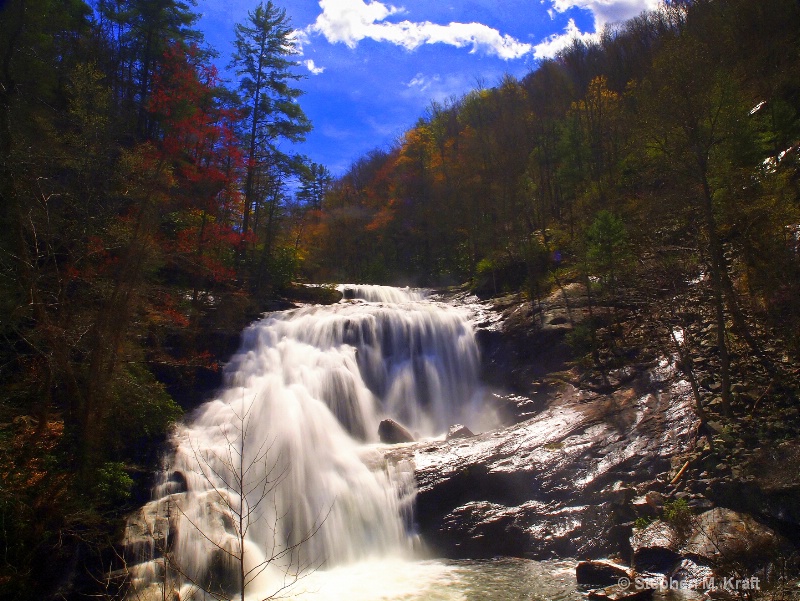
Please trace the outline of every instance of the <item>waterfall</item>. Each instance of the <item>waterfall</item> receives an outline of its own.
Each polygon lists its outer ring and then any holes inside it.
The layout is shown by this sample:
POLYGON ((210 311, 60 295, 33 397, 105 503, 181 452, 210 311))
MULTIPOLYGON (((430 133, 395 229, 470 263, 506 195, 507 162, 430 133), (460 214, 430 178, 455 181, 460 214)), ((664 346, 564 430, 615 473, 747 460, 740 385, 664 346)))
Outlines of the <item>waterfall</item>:
POLYGON ((425 297, 422 292, 409 289, 410 288, 400 289, 395 287, 375 285, 352 285, 349 284, 336 287, 343 295, 347 299, 361 299, 366 301, 384 303, 401 303, 414 300, 421 300, 425 297))
POLYGON ((244 570, 245 589, 261 597, 280 591, 309 570, 347 564, 367 558, 409 555, 413 539, 411 514, 414 492, 413 468, 408 465, 386 465, 376 448, 378 423, 390 416, 420 436, 436 436, 458 421, 476 428, 483 392, 478 378, 479 352, 464 311, 425 300, 414 291, 376 286, 343 286, 345 300, 332 306, 314 306, 270 315, 245 330, 241 348, 226 367, 226 387, 219 397, 205 404, 176 429, 153 500, 129 521, 126 536, 128 555, 139 555, 130 573, 137 596, 159 598, 165 587, 179 591, 182 599, 203 597, 202 588, 224 595, 237 594, 244 570))

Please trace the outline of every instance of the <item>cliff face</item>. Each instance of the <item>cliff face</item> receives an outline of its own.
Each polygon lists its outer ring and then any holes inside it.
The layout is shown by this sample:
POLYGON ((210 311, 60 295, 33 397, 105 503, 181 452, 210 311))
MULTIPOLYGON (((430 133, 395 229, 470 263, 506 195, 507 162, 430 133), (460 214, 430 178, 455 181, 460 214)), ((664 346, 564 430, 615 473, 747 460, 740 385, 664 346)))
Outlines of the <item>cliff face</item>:
MULTIPOLYGON (((650 344, 643 362, 632 360, 598 375, 572 362, 571 333, 588 315, 587 303, 577 284, 555 293, 537 306, 511 296, 479 309, 476 321, 484 355, 484 380, 506 391, 495 395, 498 411, 506 420, 506 427, 469 437, 390 448, 385 456, 388 462, 410 459, 415 464, 418 492, 415 517, 420 534, 436 554, 460 559, 511 555, 538 559, 556 557, 596 558, 615 555, 629 561, 634 554, 630 543, 638 525, 664 516, 664 506, 678 501, 694 516, 718 506, 745 512, 792 538, 797 531, 800 493, 796 477, 767 478, 782 462, 762 449, 732 454, 720 450, 719 435, 697 417, 691 386, 683 374, 677 357, 650 344)), ((790 440, 774 446, 772 455, 800 452, 800 446, 790 440)))
MULTIPOLYGON (((566 383, 551 390, 544 405, 533 417, 507 427, 470 438, 423 444, 395 451, 391 457, 412 455, 418 480, 417 521, 423 538, 440 554, 452 557, 490 557, 501 554, 534 558, 565 557, 598 557, 616 553, 629 555, 629 540, 636 515, 631 501, 648 491, 664 492, 683 458, 695 448, 698 424, 685 383, 675 378, 672 368, 667 364, 645 371, 610 395, 585 391, 566 383)), ((697 494, 690 499, 697 507, 711 505, 697 494)))

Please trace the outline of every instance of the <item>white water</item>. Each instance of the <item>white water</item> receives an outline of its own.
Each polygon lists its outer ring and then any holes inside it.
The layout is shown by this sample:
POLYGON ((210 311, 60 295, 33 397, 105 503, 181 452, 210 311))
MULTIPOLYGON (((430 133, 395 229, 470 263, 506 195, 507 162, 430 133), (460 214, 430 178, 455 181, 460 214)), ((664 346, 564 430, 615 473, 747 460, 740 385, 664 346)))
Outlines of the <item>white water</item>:
MULTIPOLYGON (((138 595, 160 598, 163 587, 181 591, 181 598, 204 598, 197 585, 235 595, 240 581, 237 558, 243 549, 247 598, 259 599, 277 592, 305 597, 315 591, 300 586, 306 580, 322 588, 342 578, 352 584, 348 571, 376 573, 370 566, 397 565, 413 557, 414 534, 410 512, 414 494, 413 468, 408 465, 386 466, 375 449, 378 422, 390 416, 421 436, 440 435, 450 424, 463 423, 475 431, 488 425, 479 412, 484 392, 478 380, 479 354, 466 314, 454 308, 425 301, 419 293, 384 287, 347 286, 344 295, 367 300, 346 300, 336 305, 308 307, 267 317, 246 329, 241 348, 226 369, 227 386, 220 397, 204 405, 173 434, 173 450, 152 500, 128 526, 128 546, 140 554, 131 579, 138 595)), ((425 569, 417 562, 413 568, 395 570, 395 580, 384 576, 384 590, 373 590, 365 598, 407 597, 407 587, 418 588, 435 572, 442 578, 448 571, 442 563, 425 569)))

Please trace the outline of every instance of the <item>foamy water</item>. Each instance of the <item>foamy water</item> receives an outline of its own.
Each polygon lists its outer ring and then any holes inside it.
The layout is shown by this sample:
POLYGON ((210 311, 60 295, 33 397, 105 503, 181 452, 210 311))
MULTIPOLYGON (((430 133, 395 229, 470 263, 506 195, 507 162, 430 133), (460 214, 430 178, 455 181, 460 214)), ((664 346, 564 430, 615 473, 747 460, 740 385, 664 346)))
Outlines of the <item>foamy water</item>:
POLYGON ((243 336, 242 346, 226 368, 226 388, 218 397, 202 406, 176 430, 154 498, 129 525, 129 547, 137 550, 132 581, 137 591, 155 593, 165 588, 181 591, 182 598, 203 598, 202 588, 230 596, 241 588, 242 572, 248 597, 261 598, 279 591, 304 598, 325 593, 320 599, 421 599, 427 582, 446 582, 453 570, 443 565, 413 562, 416 537, 413 528, 414 473, 411 464, 385 465, 379 455, 365 465, 364 455, 375 452, 379 420, 390 416, 421 436, 439 435, 450 425, 463 422, 476 431, 492 424, 481 408, 485 392, 477 376, 481 359, 466 313, 445 305, 427 302, 419 292, 383 287, 350 286, 341 289, 354 300, 274 314, 248 327, 243 336), (382 573, 380 591, 369 577, 378 569, 382 573))

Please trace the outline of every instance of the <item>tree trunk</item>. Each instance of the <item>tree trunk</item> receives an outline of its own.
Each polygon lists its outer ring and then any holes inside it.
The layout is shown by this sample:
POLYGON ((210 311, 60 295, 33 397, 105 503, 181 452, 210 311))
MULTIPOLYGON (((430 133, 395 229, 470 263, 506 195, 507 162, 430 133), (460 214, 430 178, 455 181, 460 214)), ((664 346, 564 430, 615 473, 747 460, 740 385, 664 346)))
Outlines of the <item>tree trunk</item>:
POLYGON ((716 342, 719 355, 721 387, 721 396, 723 413, 728 418, 731 414, 731 389, 730 358, 727 343, 727 332, 724 301, 724 278, 726 274, 726 268, 722 244, 718 235, 710 186, 704 172, 702 178, 703 192, 702 205, 705 224, 707 230, 714 306, 716 330, 716 342))

